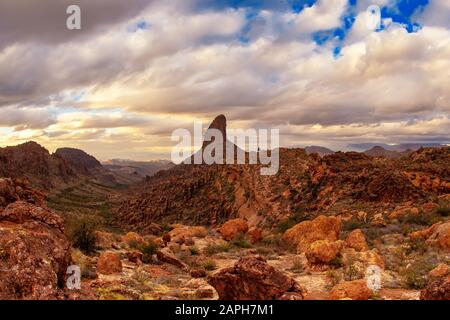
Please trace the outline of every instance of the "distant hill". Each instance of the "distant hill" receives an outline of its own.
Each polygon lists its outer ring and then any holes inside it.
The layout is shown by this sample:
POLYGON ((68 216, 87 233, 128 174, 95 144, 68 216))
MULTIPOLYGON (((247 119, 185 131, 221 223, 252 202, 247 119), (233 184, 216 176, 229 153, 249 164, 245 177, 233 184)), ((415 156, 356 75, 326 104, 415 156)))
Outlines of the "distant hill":
POLYGON ((414 151, 409 150, 400 152, 399 151, 395 151, 387 150, 382 147, 378 146, 376 146, 372 148, 363 152, 365 154, 372 157, 377 157, 396 158, 400 158, 400 157, 408 155, 414 151))
POLYGON ((138 161, 119 159, 111 159, 113 160, 104 161, 102 164, 105 168, 116 174, 127 178, 136 181, 141 180, 148 176, 152 176, 159 171, 168 169, 174 166, 174 164, 167 160, 145 161, 138 161))
POLYGON ((393 151, 397 151, 399 152, 411 150, 411 151, 415 151, 421 148, 437 148, 444 147, 447 145, 436 143, 411 143, 397 144, 391 145, 383 143, 362 143, 358 144, 350 144, 349 147, 355 149, 362 150, 368 150, 375 147, 381 147, 386 150, 393 151))
POLYGON ((77 170, 65 159, 59 155, 55 154, 50 154, 48 150, 35 142, 31 141, 15 146, 11 146, 0 148, 0 176, 14 178, 26 178, 30 181, 32 185, 41 189, 45 189, 66 184, 78 178, 77 170))
POLYGON ((306 149, 305 150, 308 155, 314 153, 316 153, 320 155, 321 156, 329 155, 335 153, 332 150, 325 147, 317 146, 308 146, 304 148, 306 149))
POLYGON ((100 162, 94 157, 88 154, 84 151, 79 149, 71 148, 60 148, 56 150, 55 154, 63 158, 68 162, 80 172, 86 174, 92 174, 104 170, 104 169, 100 162))

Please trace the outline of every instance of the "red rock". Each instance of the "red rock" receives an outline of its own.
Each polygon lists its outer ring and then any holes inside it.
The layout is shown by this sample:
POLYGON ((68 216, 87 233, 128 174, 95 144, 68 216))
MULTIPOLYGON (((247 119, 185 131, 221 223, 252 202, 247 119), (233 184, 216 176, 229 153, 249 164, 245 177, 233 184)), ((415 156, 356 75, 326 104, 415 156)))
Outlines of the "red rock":
POLYGON ((443 277, 449 274, 450 274, 450 268, 447 264, 441 263, 435 268, 429 272, 429 277, 432 278, 438 278, 443 277))
POLYGON ((450 275, 439 278, 430 282, 421 292, 420 297, 421 300, 450 300, 450 275))
POLYGON ((313 265, 328 264, 337 257, 339 253, 343 246, 342 241, 334 241, 334 242, 327 240, 318 240, 311 244, 308 248, 306 252, 306 256, 309 263, 313 265))
POLYGON ((265 259, 259 256, 252 256, 242 258, 232 267, 221 269, 208 277, 208 281, 217 291, 221 300, 270 300, 279 299, 287 293, 295 293, 299 296, 303 297, 303 290, 295 280, 266 263, 265 259))
POLYGON ((249 238, 251 243, 254 244, 260 242, 262 239, 262 229, 255 227, 251 227, 247 233, 248 238, 249 238))
POLYGON ((357 251, 365 251, 369 249, 363 232, 359 229, 354 229, 348 236, 345 242, 347 247, 355 249, 357 251))
POLYGON ((192 269, 190 272, 191 277, 196 278, 202 278, 207 276, 207 274, 205 270, 203 269, 192 269))
POLYGON ((246 220, 239 218, 237 219, 233 219, 228 221, 221 226, 218 231, 222 236, 224 240, 230 241, 234 239, 238 234, 243 234, 247 233, 248 229, 248 225, 246 220))
POLYGON ((439 222, 433 225, 429 228, 411 233, 409 235, 410 238, 415 239, 420 238, 426 240, 426 243, 431 246, 442 250, 448 252, 450 251, 450 221, 443 222, 439 222))
POLYGON ((330 298, 333 300, 347 299, 358 300, 367 300, 371 298, 373 294, 373 291, 367 287, 367 284, 366 280, 357 280, 351 281, 341 283, 332 288, 330 292, 330 298))
POLYGON ((134 232, 128 232, 128 233, 122 236, 122 241, 128 244, 129 245, 134 244, 138 244, 136 245, 142 244, 145 242, 143 237, 138 234, 134 232))
POLYGON ((195 296, 198 298, 202 299, 213 298, 214 294, 214 290, 211 288, 200 288, 195 291, 195 296))
POLYGON ((341 222, 339 218, 333 217, 320 216, 311 221, 304 221, 296 225, 285 232, 283 236, 283 240, 288 243, 288 244, 297 248, 297 253, 305 252, 312 243, 318 240, 325 240, 334 241, 338 240, 341 229, 341 222))
POLYGON ((134 250, 126 253, 127 257, 128 260, 133 263, 137 264, 141 264, 142 262, 143 256, 142 252, 134 250))
POLYGON ((121 273, 122 271, 122 262, 121 264, 120 254, 119 254, 115 252, 103 252, 100 256, 97 262, 97 272, 103 274, 108 275, 116 273, 121 273))
POLYGON ((161 249, 156 251, 157 256, 158 258, 161 262, 165 262, 176 266, 182 269, 183 270, 187 270, 190 268, 185 263, 180 260, 171 252, 169 248, 163 248, 161 249))
POLYGON ((58 215, 46 209, 24 202, 18 201, 8 206, 0 215, 0 299, 57 299, 65 285, 67 267, 71 264, 70 244, 65 236, 62 220, 58 215))

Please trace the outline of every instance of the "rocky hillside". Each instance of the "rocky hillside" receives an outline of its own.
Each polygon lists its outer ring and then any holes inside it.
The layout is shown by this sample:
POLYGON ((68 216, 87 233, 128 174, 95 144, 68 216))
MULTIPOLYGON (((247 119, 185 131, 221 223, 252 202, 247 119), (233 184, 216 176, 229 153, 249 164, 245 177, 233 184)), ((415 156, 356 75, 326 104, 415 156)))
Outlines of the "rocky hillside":
POLYGON ((364 210, 372 217, 410 201, 420 205, 450 191, 450 175, 448 163, 450 156, 450 148, 439 148, 421 149, 401 159, 375 158, 356 152, 339 152, 321 157, 307 154, 304 149, 280 149, 280 170, 275 176, 263 176, 259 174, 260 165, 180 165, 149 178, 139 192, 135 190, 123 203, 119 211, 119 220, 126 226, 136 229, 142 229, 154 222, 163 223, 183 222, 189 224, 200 224, 215 225, 235 216, 247 219, 252 224, 270 228, 275 226, 281 221, 302 216, 311 218, 325 211, 330 215, 336 215, 364 210))
POLYGON ((100 162, 94 157, 88 154, 82 150, 73 148, 60 148, 55 151, 55 155, 60 157, 64 159, 72 166, 78 171, 84 174, 92 174, 97 172, 104 171, 104 169, 100 162))
POLYGON ((33 185, 42 189, 47 189, 67 184, 77 178, 77 173, 75 168, 63 158, 59 155, 55 154, 50 154, 47 149, 34 142, 28 142, 20 145, 2 148, 0 148, 0 177, 21 178, 27 178, 33 185))

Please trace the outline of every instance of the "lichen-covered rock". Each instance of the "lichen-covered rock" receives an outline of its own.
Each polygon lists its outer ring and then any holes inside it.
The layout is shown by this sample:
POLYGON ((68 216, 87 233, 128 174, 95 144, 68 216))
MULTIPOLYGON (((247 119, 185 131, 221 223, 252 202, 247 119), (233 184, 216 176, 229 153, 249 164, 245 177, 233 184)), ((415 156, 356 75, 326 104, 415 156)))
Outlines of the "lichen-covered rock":
POLYGON ((441 263, 435 268, 429 272, 429 277, 432 278, 438 278, 443 277, 449 274, 450 274, 450 268, 447 264, 441 263))
POLYGON ((97 262, 97 272, 106 275, 108 275, 122 272, 122 265, 120 257, 120 254, 113 252, 108 251, 110 252, 103 252, 100 256, 97 262))
POLYGON ((247 237, 249 238, 251 243, 254 244, 260 242, 262 239, 262 229, 255 227, 251 227, 247 233, 247 237))
POLYGON ((304 291, 295 280, 282 272, 269 265, 264 258, 257 256, 243 257, 232 267, 220 269, 212 275, 208 277, 208 281, 217 291, 221 300, 270 300, 279 299, 288 293, 296 293, 298 297, 303 297, 304 291))
POLYGON ((56 299, 64 288, 67 268, 71 262, 70 245, 64 234, 63 221, 59 216, 47 209, 25 202, 18 201, 7 206, 0 214, 0 299, 56 299))
POLYGON ((311 221, 304 221, 296 225, 285 232, 283 236, 283 240, 288 243, 288 244, 297 248, 297 253, 305 252, 312 243, 319 240, 325 240, 334 241, 338 240, 341 229, 341 220, 336 217, 320 216, 311 221))
POLYGON ((347 247, 355 249, 357 251, 365 251, 369 249, 363 232, 359 229, 355 229, 348 235, 346 241, 345 240, 346 244, 347 247))
POLYGON ((421 291, 420 298, 422 300, 450 300, 450 275, 442 277, 432 281, 421 291))
POLYGON ((411 233, 409 237, 413 239, 424 239, 428 245, 444 251, 449 252, 450 250, 450 220, 445 222, 439 222, 433 225, 429 228, 411 233))
POLYGON ((142 244, 145 242, 143 237, 135 232, 129 232, 124 235, 123 235, 121 240, 129 245, 136 245, 142 244))
POLYGON ((175 256, 169 248, 163 248, 161 249, 156 251, 156 255, 157 255, 159 261, 168 263, 176 266, 186 271, 189 269, 188 265, 186 264, 175 256))
POLYGON ((357 280, 353 281, 349 281, 341 283, 332 288, 330 292, 330 298, 333 300, 349 299, 356 300, 367 300, 371 298, 373 294, 373 291, 367 287, 367 283, 366 280, 357 280))
POLYGON ((338 255, 343 246, 343 242, 341 241, 318 240, 311 244, 307 250, 306 255, 308 262, 312 265, 328 264, 335 259, 338 255))
POLYGON ((248 229, 248 225, 246 220, 239 218, 237 219, 233 219, 226 222, 219 228, 219 232, 225 240, 229 241, 233 239, 239 234, 243 234, 247 233, 248 229))

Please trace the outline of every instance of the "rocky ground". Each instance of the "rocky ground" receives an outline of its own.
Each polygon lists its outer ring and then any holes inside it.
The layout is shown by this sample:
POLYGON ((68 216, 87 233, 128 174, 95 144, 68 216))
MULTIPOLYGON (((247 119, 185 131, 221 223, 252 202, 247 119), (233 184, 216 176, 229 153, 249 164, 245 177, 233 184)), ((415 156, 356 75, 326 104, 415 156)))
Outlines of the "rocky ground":
POLYGON ((231 219, 218 227, 153 224, 153 234, 128 232, 81 229, 81 233, 68 235, 61 217, 46 207, 39 193, 34 193, 21 183, 10 179, 2 179, 0 222, 0 269, 9 271, 0 274, 1 298, 10 299, 253 299, 449 299, 450 228, 448 195, 441 197, 438 202, 419 208, 402 206, 379 218, 364 223, 364 213, 360 213, 358 220, 353 217, 320 215, 316 218, 300 222, 285 231, 273 231, 252 226, 244 219, 231 219), (66 286, 67 276, 65 272, 69 265, 78 265, 81 269, 81 290, 69 290, 66 286), (367 271, 374 266, 379 267, 381 287, 375 291, 367 281, 371 275, 367 271))

